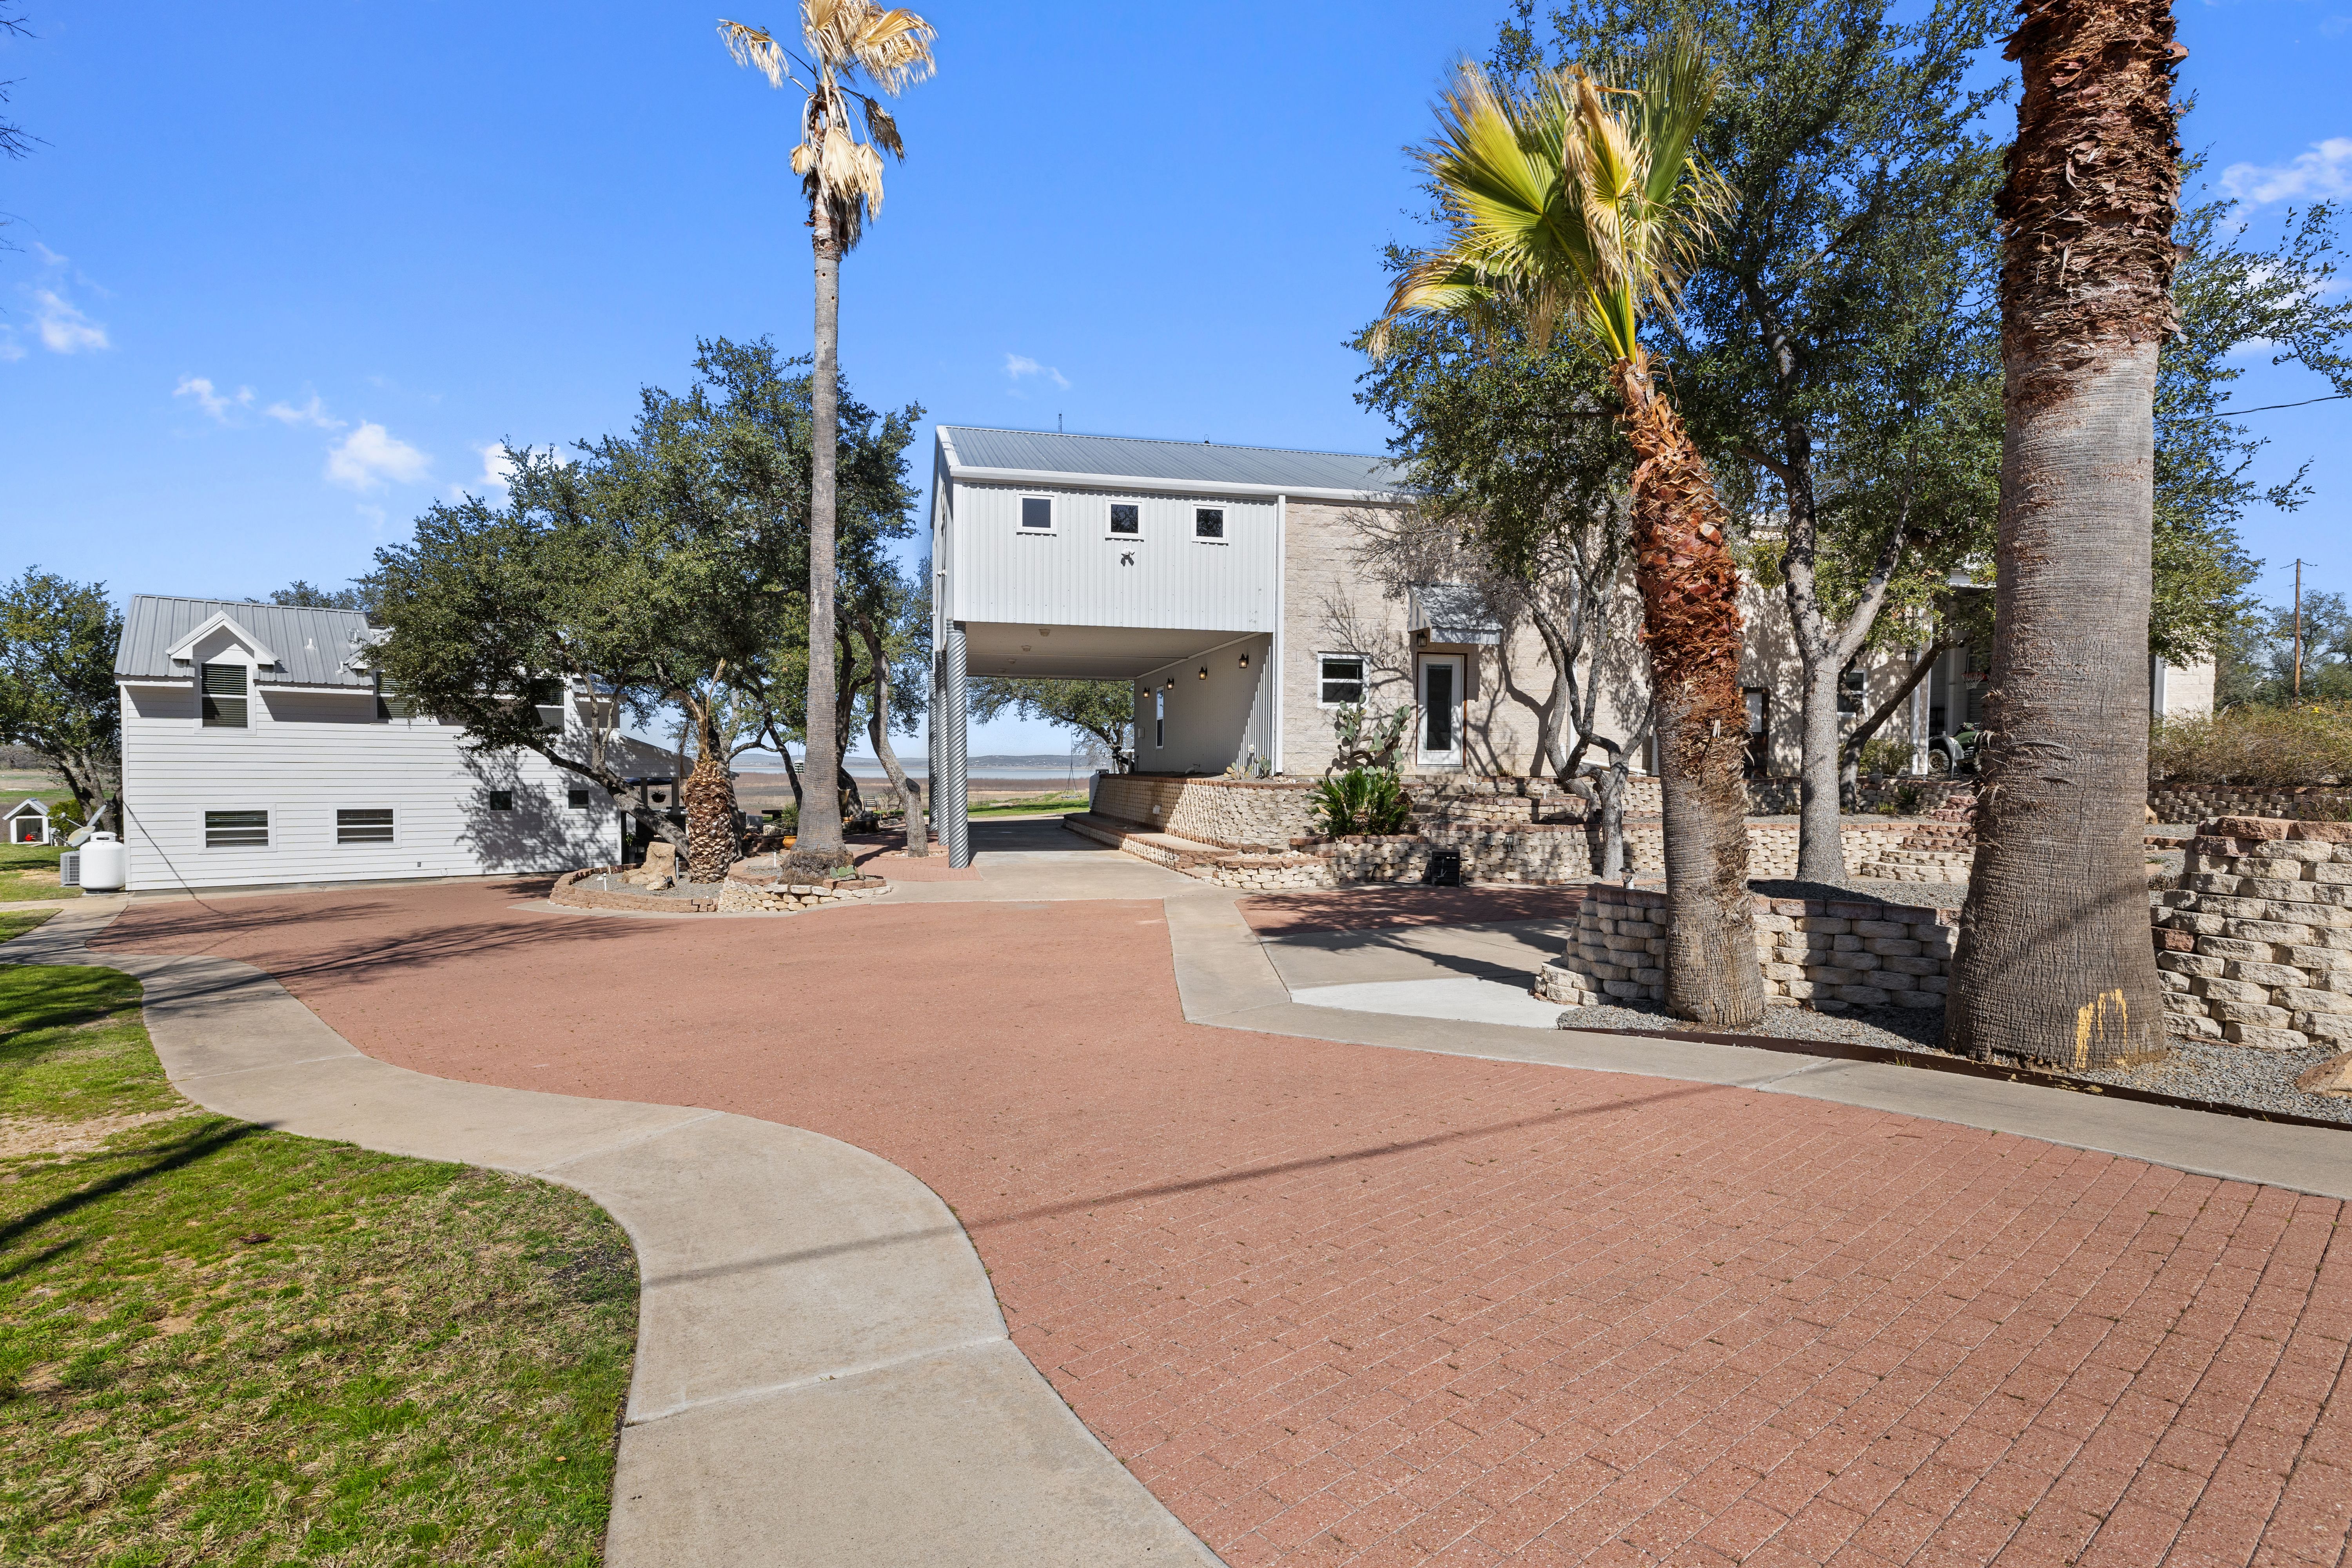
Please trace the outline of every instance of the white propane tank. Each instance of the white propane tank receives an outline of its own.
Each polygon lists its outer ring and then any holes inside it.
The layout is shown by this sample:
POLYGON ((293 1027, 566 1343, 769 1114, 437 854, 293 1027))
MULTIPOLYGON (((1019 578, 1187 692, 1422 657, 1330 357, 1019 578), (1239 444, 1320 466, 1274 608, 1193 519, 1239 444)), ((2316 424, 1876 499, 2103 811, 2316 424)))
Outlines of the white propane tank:
POLYGON ((128 877, 127 848, 114 833, 100 831, 92 834, 81 849, 81 885, 85 892, 118 891, 125 888, 128 877))

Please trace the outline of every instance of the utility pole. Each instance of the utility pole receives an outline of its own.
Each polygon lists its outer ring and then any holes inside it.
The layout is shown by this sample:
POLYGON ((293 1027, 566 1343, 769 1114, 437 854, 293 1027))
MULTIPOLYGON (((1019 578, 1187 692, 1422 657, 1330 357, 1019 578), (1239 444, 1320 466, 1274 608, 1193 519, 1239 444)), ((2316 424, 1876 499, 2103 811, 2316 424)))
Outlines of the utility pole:
POLYGON ((2304 563, 2298 559, 2294 562, 2295 576, 2294 618, 2293 700, 2299 702, 2301 676, 2303 661, 2303 621, 2301 612, 2301 568, 2304 563))

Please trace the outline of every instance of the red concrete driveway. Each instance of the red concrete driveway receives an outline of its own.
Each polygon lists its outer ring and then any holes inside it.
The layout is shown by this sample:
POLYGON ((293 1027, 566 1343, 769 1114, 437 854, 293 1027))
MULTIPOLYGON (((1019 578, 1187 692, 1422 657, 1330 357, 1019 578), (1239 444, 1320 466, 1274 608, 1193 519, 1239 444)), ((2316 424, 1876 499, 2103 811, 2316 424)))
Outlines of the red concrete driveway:
POLYGON ((2339 1204, 2003 1136, 1786 1096, 1198 1027, 1181 1021, 1160 909, 1155 902, 883 905, 790 921, 650 922, 514 912, 512 889, 446 886, 134 907, 99 946, 238 956, 269 970, 362 1050, 426 1072, 528 1088, 710 1106, 810 1128, 876 1151, 927 1181, 957 1209, 991 1270, 1016 1341, 1115 1453, 1229 1563, 2337 1563, 2346 1553, 2352 1412, 2340 1395, 2352 1306, 2339 1204))

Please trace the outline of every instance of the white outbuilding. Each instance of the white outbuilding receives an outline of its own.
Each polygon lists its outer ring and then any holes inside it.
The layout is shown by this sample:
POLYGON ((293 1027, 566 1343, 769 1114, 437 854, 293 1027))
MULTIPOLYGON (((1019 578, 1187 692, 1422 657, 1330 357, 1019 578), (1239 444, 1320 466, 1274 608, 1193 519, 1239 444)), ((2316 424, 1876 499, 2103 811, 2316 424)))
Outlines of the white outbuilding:
MULTIPOLYGON (((606 793, 530 752, 477 757, 463 747, 464 730, 412 710, 368 668, 369 625, 359 612, 138 595, 128 606, 114 672, 121 689, 123 831, 131 891, 544 872, 614 861, 620 849, 620 812, 606 793)), ((583 725, 582 700, 541 709, 550 728, 583 725)))

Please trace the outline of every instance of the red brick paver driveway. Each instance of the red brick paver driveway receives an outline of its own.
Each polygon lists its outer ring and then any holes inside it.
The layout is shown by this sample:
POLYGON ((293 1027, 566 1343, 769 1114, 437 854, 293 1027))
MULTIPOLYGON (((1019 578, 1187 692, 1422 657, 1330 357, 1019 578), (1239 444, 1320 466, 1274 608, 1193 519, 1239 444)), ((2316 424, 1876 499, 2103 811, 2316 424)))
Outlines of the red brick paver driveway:
POLYGON ((2346 1554, 2352 1428, 2340 1391, 2352 1306, 2338 1204, 1938 1123, 1749 1091, 1239 1033, 1182 1023, 1156 902, 884 905, 794 921, 644 922, 516 913, 512 889, 435 887, 135 907, 100 945, 239 956, 270 970, 363 1051, 473 1081, 710 1106, 807 1127, 871 1149, 917 1173, 956 1207, 990 1268, 1016 1340, 1087 1423, 1207 1542, 1234 1563, 2336 1563, 2346 1554))

